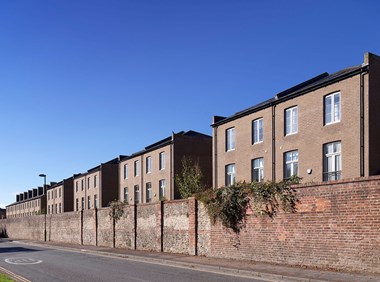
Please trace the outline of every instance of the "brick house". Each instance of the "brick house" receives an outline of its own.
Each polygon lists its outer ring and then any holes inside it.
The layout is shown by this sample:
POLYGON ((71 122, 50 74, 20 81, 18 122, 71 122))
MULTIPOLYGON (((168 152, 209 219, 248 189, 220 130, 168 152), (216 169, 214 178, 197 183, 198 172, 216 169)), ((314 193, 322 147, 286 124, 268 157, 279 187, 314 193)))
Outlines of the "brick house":
POLYGON ((47 212, 48 214, 68 212, 69 211, 73 211, 73 177, 64 180, 58 183, 52 183, 50 187, 47 191, 47 212))
POLYGON ((78 211, 84 209, 107 207, 111 201, 118 199, 118 168, 119 158, 116 158, 93 168, 82 174, 77 174, 73 176, 73 205, 74 211, 78 211))
POLYGON ((199 164, 203 172, 205 184, 210 186, 212 181, 211 173, 212 169, 212 161, 211 157, 212 147, 212 141, 211 136, 193 131, 182 132, 182 131, 157 142, 146 147, 141 151, 125 157, 120 160, 119 168, 120 200, 130 203, 147 203, 159 201, 161 199, 171 200, 180 198, 179 192, 175 183, 175 175, 180 173, 182 166, 182 160, 184 156, 190 157, 195 162, 199 164))
POLYGON ((304 182, 333 180, 375 175, 380 173, 380 146, 376 145, 380 142, 380 132, 377 127, 379 118, 378 111, 380 104, 380 57, 366 52, 363 64, 345 69, 332 74, 324 73, 278 94, 268 100, 228 117, 214 116, 212 125, 213 131, 213 186, 218 187, 240 181, 280 180, 295 175, 302 177, 304 182))

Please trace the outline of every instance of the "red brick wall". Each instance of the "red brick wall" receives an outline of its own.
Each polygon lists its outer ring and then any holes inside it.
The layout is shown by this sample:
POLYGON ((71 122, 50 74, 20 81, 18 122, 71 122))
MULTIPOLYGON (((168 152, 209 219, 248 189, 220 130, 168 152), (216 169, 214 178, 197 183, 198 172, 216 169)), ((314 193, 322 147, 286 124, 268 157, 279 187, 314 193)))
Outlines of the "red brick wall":
POLYGON ((380 273, 380 177, 372 177, 368 179, 358 179, 318 184, 311 184, 297 188, 301 202, 297 214, 281 214, 273 220, 252 215, 248 216, 246 228, 242 230, 239 236, 223 228, 220 223, 211 227, 211 248, 209 256, 250 260, 284 264, 357 271, 366 271, 380 273))
MULTIPOLYGON (((244 259, 256 261, 353 271, 362 271, 380 273, 380 176, 327 183, 315 183, 297 187, 300 202, 297 214, 287 214, 281 213, 273 220, 264 217, 248 216, 246 227, 237 235, 221 226, 219 222, 212 226, 204 206, 193 199, 141 205, 137 207, 137 221, 135 230, 135 207, 131 205, 125 208, 125 215, 116 225, 116 246, 141 250, 153 250, 178 253, 184 253, 236 259, 244 259), (154 236, 146 232, 155 232, 154 236), (149 239, 151 245, 145 244, 149 239)), ((81 244, 86 244, 112 247, 112 222, 108 215, 108 209, 104 208, 97 211, 91 210, 83 212, 83 219, 80 212, 49 215, 47 219, 48 240, 81 244)), ((44 215, 0 220, 0 230, 6 230, 10 238, 44 240, 44 215)))

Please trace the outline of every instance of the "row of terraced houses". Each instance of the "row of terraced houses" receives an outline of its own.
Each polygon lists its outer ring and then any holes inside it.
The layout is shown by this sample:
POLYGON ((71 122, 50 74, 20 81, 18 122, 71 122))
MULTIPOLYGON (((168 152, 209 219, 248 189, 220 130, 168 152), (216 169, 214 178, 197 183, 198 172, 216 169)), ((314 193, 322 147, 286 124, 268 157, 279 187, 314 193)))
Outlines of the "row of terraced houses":
POLYGON ((76 174, 59 182, 29 190, 16 196, 16 202, 6 207, 7 217, 18 217, 47 212, 48 214, 106 207, 110 201, 117 199, 130 204, 149 203, 164 199, 172 200, 181 198, 174 180, 181 170, 181 161, 184 156, 190 157, 201 166, 206 184, 215 188, 233 184, 237 181, 249 181, 280 180, 296 175, 302 178, 304 182, 317 182, 369 176, 380 174, 380 137, 378 108, 380 108, 380 57, 370 53, 366 53, 362 64, 344 69, 332 74, 324 73, 275 95, 271 99, 227 117, 214 116, 212 126, 212 136, 193 131, 174 133, 167 138, 146 147, 141 151, 128 156, 121 156, 90 169, 84 173, 76 174))

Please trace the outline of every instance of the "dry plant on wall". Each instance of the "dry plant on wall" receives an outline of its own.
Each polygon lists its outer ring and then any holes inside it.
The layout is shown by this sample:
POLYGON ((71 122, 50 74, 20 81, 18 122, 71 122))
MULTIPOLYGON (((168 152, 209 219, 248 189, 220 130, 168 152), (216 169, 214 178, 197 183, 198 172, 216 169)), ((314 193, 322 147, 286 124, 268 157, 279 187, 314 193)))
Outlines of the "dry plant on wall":
POLYGON ((120 220, 122 217, 124 213, 124 208, 126 204, 124 202, 117 200, 115 200, 109 203, 109 212, 108 214, 111 219, 112 219, 112 223, 113 241, 113 248, 115 248, 115 230, 116 222, 120 220))
POLYGON ((300 183, 300 177, 292 177, 292 178, 277 182, 265 181, 267 182, 253 182, 251 183, 241 182, 228 186, 215 189, 209 189, 196 195, 197 199, 204 203, 211 219, 215 223, 216 219, 219 219, 225 227, 232 229, 235 233, 239 233, 245 224, 248 207, 251 207, 252 211, 257 215, 273 218, 276 216, 279 210, 294 213, 296 212, 296 205, 298 201, 296 192, 292 187, 292 185, 300 183))

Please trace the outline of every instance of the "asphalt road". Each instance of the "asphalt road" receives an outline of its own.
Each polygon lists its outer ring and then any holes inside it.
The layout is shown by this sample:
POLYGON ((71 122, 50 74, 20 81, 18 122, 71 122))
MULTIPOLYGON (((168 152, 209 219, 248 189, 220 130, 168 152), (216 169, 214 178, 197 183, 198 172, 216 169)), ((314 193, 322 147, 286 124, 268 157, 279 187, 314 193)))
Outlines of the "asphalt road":
POLYGON ((133 261, 128 259, 90 254, 83 252, 76 252, 57 249, 38 247, 20 244, 14 242, 0 241, 0 267, 25 278, 30 281, 46 282, 59 281, 149 281, 256 281, 263 281, 246 278, 195 270, 187 268, 183 268, 144 262, 133 261))

